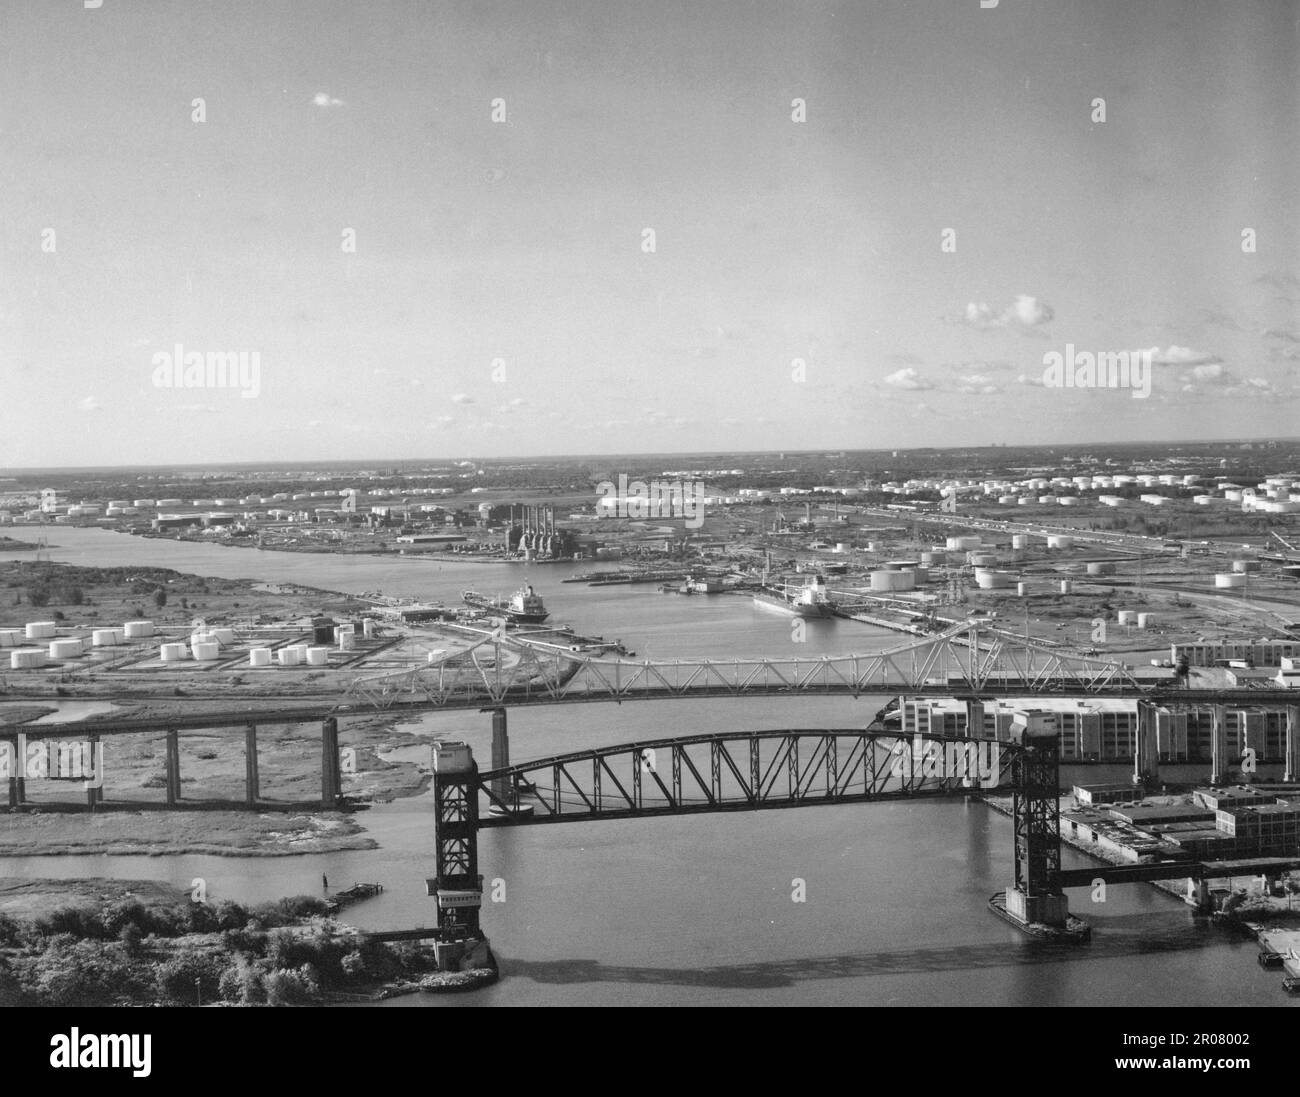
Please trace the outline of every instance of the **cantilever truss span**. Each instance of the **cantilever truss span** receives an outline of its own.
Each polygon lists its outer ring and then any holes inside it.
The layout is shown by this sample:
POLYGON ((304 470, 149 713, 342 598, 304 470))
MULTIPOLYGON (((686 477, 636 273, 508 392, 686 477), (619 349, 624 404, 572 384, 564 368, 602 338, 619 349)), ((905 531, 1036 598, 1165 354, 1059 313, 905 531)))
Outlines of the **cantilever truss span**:
POLYGON ((435 663, 355 678, 346 691, 350 699, 381 707, 417 700, 448 708, 718 696, 932 693, 967 695, 1054 693, 1139 695, 1149 692, 1122 663, 1090 657, 968 623, 879 653, 833 657, 661 661, 602 658, 520 638, 502 630, 485 634, 469 648, 435 663))
POLYGON ((751 810, 847 803, 1005 787, 1012 779, 1012 761, 1020 747, 1012 742, 854 730, 803 729, 728 733, 669 738, 561 755, 477 774, 480 828, 572 821, 751 810))

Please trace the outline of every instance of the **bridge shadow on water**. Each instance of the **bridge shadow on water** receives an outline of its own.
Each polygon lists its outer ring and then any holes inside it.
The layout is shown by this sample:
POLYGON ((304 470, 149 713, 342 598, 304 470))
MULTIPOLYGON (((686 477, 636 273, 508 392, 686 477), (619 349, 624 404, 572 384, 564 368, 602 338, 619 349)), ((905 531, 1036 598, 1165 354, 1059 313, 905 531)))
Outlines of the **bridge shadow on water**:
POLYGON ((928 947, 691 968, 647 967, 608 965, 592 960, 529 961, 500 958, 502 976, 525 978, 544 984, 575 984, 604 982, 737 989, 770 989, 790 987, 804 981, 918 974, 949 974, 960 971, 1058 963, 1086 964, 1132 956, 1193 951, 1222 944, 1229 939, 1223 931, 1180 912, 1139 914, 1087 919, 1093 924, 1093 940, 1083 945, 1053 943, 1025 937, 1001 942, 945 947, 928 947))

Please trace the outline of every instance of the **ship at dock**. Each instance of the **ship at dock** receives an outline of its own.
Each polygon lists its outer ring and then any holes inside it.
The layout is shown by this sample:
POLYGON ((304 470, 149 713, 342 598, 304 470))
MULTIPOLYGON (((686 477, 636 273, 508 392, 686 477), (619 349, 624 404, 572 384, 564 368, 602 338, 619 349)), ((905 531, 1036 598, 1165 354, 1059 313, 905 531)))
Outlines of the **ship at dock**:
POLYGON ((493 599, 473 591, 464 591, 462 596, 465 603, 474 608, 503 616, 514 623, 541 624, 549 617, 549 613, 545 608, 542 598, 536 594, 531 585, 526 585, 512 595, 508 600, 499 598, 493 599))
POLYGON ((770 608, 804 618, 824 618, 833 616, 835 607, 828 594, 824 577, 817 575, 801 587, 792 589, 784 587, 766 586, 753 593, 754 604, 763 608, 770 608))

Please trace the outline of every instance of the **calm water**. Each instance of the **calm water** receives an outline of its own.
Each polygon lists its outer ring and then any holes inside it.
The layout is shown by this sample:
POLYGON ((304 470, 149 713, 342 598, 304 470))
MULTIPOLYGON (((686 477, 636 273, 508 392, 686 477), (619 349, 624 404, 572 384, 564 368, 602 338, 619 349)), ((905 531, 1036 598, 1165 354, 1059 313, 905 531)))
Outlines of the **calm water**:
MULTIPOLYGON (((484 904, 483 919, 506 975, 497 986, 469 997, 412 996, 387 1005, 443 1008, 491 1004, 1235 1004, 1288 1005, 1277 974, 1257 968, 1253 942, 1234 941, 1193 920, 1188 907, 1145 886, 1111 888, 1106 904, 1092 904, 1085 890, 1071 892, 1073 908, 1094 924, 1094 940, 1083 949, 1060 949, 1027 940, 986 912, 986 897, 1006 886, 1011 874, 1010 821, 974 802, 944 801, 492 830, 480 836, 480 866, 487 880, 504 882, 504 902, 484 904), (805 881, 806 902, 791 901, 794 880, 805 881)), ((336 888, 357 881, 381 881, 387 892, 348 911, 350 919, 371 929, 426 924, 434 919, 422 882, 431 871, 429 798, 419 797, 376 808, 359 817, 381 849, 292 858, 142 857, 8 858, 2 868, 10 876, 110 876, 155 878, 183 886, 202 876, 213 899, 259 900, 297 892, 319 894, 323 872, 336 888)), ((621 640, 645 657, 839 654, 893 645, 900 636, 846 621, 810 622, 805 644, 792 644, 788 618, 754 608, 746 598, 662 595, 651 586, 595 588, 558 583, 581 565, 529 569, 558 622, 621 640)), ((294 582, 344 591, 375 590, 452 601, 466 587, 508 593, 524 575, 522 567, 278 554, 135 538, 94 530, 57 530, 53 559, 102 565, 151 564, 210 575, 294 582)), ((722 729, 864 725, 885 699, 770 699, 669 701, 515 709, 510 714, 511 757, 516 761, 599 744, 722 729)), ((490 721, 476 712, 425 716, 408 728, 468 740, 480 760, 489 756, 490 721)), ((1067 850, 1068 867, 1089 863, 1067 850)))

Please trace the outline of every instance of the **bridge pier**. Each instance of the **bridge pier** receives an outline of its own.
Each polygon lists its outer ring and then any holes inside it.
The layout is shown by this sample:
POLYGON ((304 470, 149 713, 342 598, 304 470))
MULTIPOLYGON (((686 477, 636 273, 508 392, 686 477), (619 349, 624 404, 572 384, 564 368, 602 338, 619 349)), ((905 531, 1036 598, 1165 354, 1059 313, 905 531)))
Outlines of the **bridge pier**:
POLYGON ((1212 724, 1212 764, 1210 784, 1215 786, 1226 785, 1228 781, 1228 763, 1226 706, 1219 704, 1211 706, 1212 724))
POLYGON ((322 765, 321 769, 322 789, 321 802, 322 808, 329 809, 337 807, 342 794, 341 783, 341 769, 339 753, 338 726, 337 718, 331 716, 325 718, 322 723, 322 765))
POLYGON ((25 790, 23 778, 23 760, 20 750, 20 739, 16 737, 0 741, 0 749, 9 751, 9 765, 7 785, 7 804, 9 812, 21 810, 25 796, 25 790))
POLYGON ((1285 754, 1285 766, 1283 782, 1300 782, 1300 706, 1288 705, 1286 711, 1285 754))
POLYGON ((435 876, 426 880, 426 893, 437 900, 437 931, 435 947, 439 970, 460 971, 475 968, 496 968, 480 923, 482 877, 478 870, 478 770, 468 744, 440 740, 433 745, 433 773, 435 848, 436 859, 435 876))
POLYGON ((175 805, 181 796, 178 729, 172 728, 167 730, 165 754, 166 764, 166 803, 170 806, 175 805))
POLYGON ((1155 706, 1145 701, 1139 701, 1137 714, 1138 722, 1135 739, 1133 784, 1138 787, 1149 788, 1159 786, 1159 764, 1157 730, 1157 715, 1155 706))
POLYGON ((1200 912, 1208 912, 1210 908, 1210 898, 1208 882, 1204 879, 1188 878, 1187 885, 1186 903, 1200 912))
POLYGON ((246 792, 246 804, 251 807, 255 805, 260 797, 260 785, 259 766, 256 724, 250 722, 245 729, 246 792))
POLYGON ((102 803, 103 799, 103 783, 104 779, 103 766, 103 756, 100 737, 92 734, 88 739, 90 747, 90 778, 98 783, 88 784, 86 789, 88 810, 93 812, 97 804, 102 803))
MULTIPOLYGON (((492 721, 491 765, 492 770, 501 770, 509 767, 509 745, 507 725, 507 711, 503 706, 491 709, 492 721)), ((504 802, 510 794, 507 778, 495 778, 492 783, 492 792, 504 802)))

